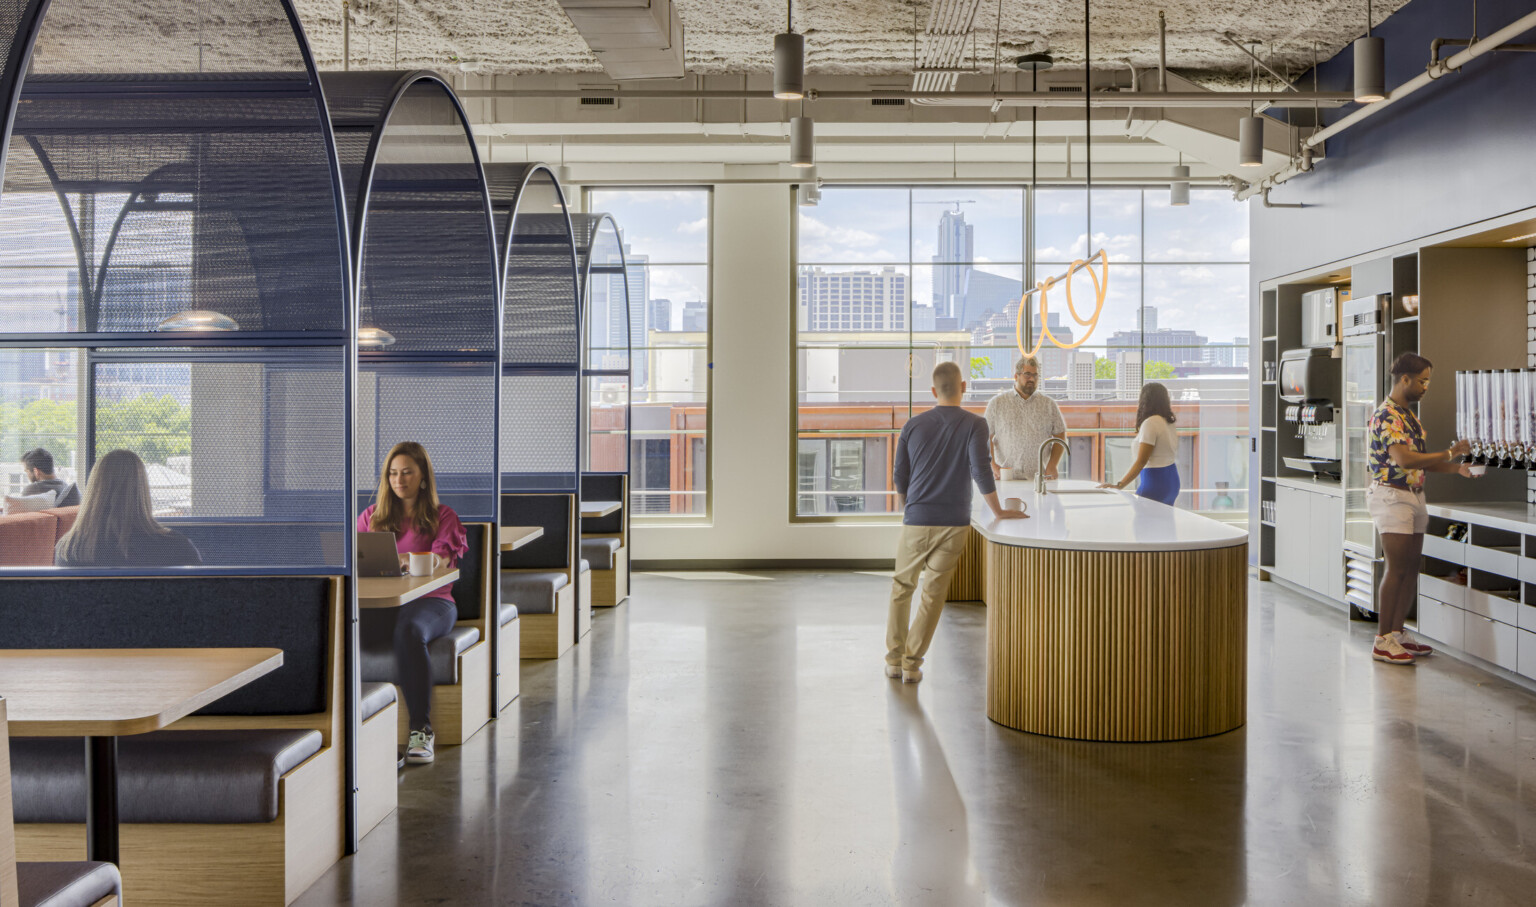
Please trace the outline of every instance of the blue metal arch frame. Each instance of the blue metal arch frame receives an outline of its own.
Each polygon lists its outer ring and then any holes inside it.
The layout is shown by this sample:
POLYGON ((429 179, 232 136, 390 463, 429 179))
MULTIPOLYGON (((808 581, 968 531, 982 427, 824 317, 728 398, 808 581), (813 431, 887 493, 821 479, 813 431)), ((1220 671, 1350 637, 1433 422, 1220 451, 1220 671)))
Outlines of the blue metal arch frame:
MULTIPOLYGON (((624 377, 626 382, 624 413, 624 468, 620 472, 627 475, 631 472, 633 373, 633 313, 630 309, 630 293, 627 262, 617 223, 608 213, 579 213, 571 216, 578 266, 578 283, 581 294, 582 321, 589 329, 583 333, 583 377, 624 377), (592 285, 594 248, 606 222, 612 229, 619 261, 617 271, 622 280, 626 369, 620 370, 591 367, 591 328, 594 323, 591 318, 590 296, 592 285)), ((584 400, 584 417, 590 418, 591 400, 584 400)), ((598 273, 610 273, 609 266, 604 265, 598 273)), ((583 381, 583 394, 588 390, 583 381)))
MULTIPOLYGON (((360 161, 350 217, 353 311, 354 323, 360 325, 367 276, 370 215, 374 212, 375 190, 380 178, 379 160, 395 114, 408 93, 421 86, 434 86, 451 106, 474 172, 479 177, 474 186, 458 186, 460 190, 473 188, 480 200, 485 232, 486 288, 490 290, 491 310, 486 313, 491 328, 488 348, 480 352, 359 350, 355 359, 373 369, 422 375, 453 373, 453 364, 482 361, 493 367, 501 358, 503 302, 495 224, 489 187, 468 116, 450 84, 439 73, 423 70, 393 72, 325 73, 322 79, 332 86, 334 95, 346 97, 337 107, 356 107, 376 111, 373 116, 359 116, 344 109, 332 109, 332 130, 339 132, 368 132, 368 143, 360 161)), ((492 378, 492 464, 489 493, 484 512, 470 515, 495 521, 498 510, 500 470, 497 461, 501 382, 492 378)), ((353 500, 360 501, 361 491, 353 500)))
MULTIPOLYGON (((572 420, 574 458, 569 471, 549 474, 512 473, 503 471, 502 490, 562 492, 579 494, 581 462, 582 406, 583 326, 581 304, 581 289, 569 206, 554 170, 546 163, 533 162, 492 164, 486 166, 497 221, 500 255, 503 314, 501 372, 503 379, 514 376, 570 377, 577 384, 576 409, 572 420), (518 242, 518 225, 520 218, 534 214, 523 210, 522 205, 530 186, 545 179, 557 198, 559 214, 554 216, 564 229, 561 235, 570 251, 569 268, 571 309, 569 325, 574 342, 572 361, 508 362, 505 350, 506 324, 519 316, 509 299, 508 286, 517 278, 513 266, 513 255, 518 242), (519 481, 518 477, 533 478, 537 474, 539 482, 519 481)), ((507 439, 498 438, 498 449, 507 439)), ((539 212, 539 216, 551 216, 549 212, 539 212)))

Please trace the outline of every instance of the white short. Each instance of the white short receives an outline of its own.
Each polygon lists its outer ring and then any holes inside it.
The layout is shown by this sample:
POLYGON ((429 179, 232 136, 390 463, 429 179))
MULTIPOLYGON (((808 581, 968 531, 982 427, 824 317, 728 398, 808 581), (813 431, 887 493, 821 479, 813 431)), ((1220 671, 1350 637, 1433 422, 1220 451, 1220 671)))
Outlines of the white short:
POLYGON ((1427 530, 1429 518, 1423 490, 1413 491, 1373 483, 1367 490, 1367 507, 1378 532, 1384 534, 1422 534, 1427 530))

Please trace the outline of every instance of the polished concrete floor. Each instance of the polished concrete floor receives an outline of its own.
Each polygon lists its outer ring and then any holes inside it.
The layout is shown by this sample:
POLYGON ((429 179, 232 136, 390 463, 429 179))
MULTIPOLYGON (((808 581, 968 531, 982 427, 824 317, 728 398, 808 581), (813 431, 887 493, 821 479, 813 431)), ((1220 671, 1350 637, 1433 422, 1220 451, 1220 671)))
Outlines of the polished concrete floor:
POLYGON ((599 611, 589 639, 558 662, 524 662, 521 698, 464 747, 440 749, 437 764, 401 773, 400 809, 300 899, 299 904, 937 905, 1536 904, 1536 695, 1445 656, 1411 668, 1378 665, 1367 658, 1370 627, 1270 583, 1251 583, 1248 726, 1220 737, 1170 744, 1109 745, 1036 737, 991 724, 983 713, 985 611, 975 603, 947 608, 921 685, 904 686, 881 675, 887 577, 860 573, 678 574, 637 576, 632 601, 615 611, 599 611))

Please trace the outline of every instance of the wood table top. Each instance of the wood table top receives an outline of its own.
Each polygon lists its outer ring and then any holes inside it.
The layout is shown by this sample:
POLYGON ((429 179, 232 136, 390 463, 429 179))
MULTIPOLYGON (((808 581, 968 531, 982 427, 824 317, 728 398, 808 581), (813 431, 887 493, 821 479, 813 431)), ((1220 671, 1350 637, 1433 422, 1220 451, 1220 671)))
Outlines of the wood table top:
POLYGON ((282 666, 283 652, 273 648, 173 648, 159 649, 0 649, 0 695, 6 700, 10 733, 15 736, 116 736, 138 734, 161 729, 282 666))
POLYGON ((363 577, 358 579, 358 595, 360 608, 383 608, 398 607, 459 580, 460 573, 457 567, 439 567, 431 576, 371 577, 363 577))
POLYGON ((544 532, 543 527, 507 526, 500 526, 499 531, 499 546, 501 551, 513 551, 543 536, 544 532))
POLYGON ((584 518, 592 518, 606 516, 621 510, 622 504, 616 501, 582 501, 580 505, 580 516, 584 518))

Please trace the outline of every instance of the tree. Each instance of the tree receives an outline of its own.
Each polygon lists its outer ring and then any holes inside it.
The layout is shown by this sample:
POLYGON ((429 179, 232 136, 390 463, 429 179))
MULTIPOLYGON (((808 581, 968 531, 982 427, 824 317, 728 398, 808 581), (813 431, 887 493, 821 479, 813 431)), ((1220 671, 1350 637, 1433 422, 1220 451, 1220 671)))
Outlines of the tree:
POLYGON ((986 377, 986 372, 992 368, 992 360, 990 356, 983 356, 977 357, 973 356, 970 360, 970 379, 974 380, 986 377))
POLYGON ((13 462, 18 461, 22 452, 39 447, 49 450, 60 464, 68 465, 76 448, 77 432, 75 403, 38 399, 25 404, 9 403, 0 406, 0 425, 5 431, 0 437, 0 461, 13 462))
POLYGON ((1117 365, 1114 360, 1107 358, 1100 358, 1095 360, 1094 365, 1094 377, 1097 379, 1114 379, 1117 375, 1117 365))
POLYGON ((146 393, 135 399, 98 406, 96 448, 98 456, 114 449, 132 450, 148 463, 164 463, 168 457, 189 454, 191 450, 190 423, 190 407, 181 404, 168 394, 159 397, 146 393))
POLYGON ((1145 380, 1165 380, 1175 378, 1176 374, 1174 367, 1169 362, 1159 361, 1150 361, 1145 364, 1143 373, 1145 380))

